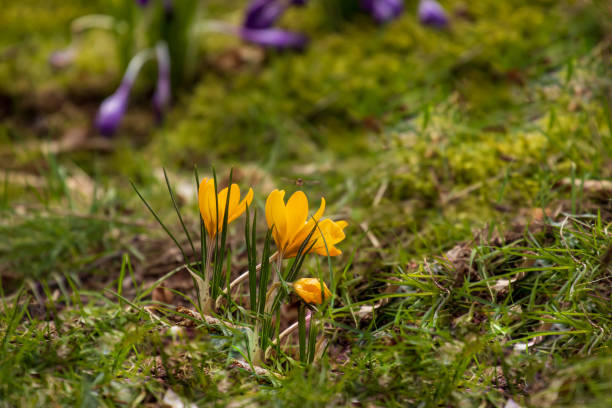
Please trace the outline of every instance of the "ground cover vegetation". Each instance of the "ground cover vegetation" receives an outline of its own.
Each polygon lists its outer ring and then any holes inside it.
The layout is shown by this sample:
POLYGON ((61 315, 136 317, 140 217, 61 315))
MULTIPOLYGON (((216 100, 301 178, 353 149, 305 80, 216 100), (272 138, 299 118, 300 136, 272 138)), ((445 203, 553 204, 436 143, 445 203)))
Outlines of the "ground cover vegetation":
MULTIPOLYGON (((85 32, 73 65, 61 71, 48 66, 49 55, 70 43, 70 22, 84 14, 105 12, 106 1, 26 1, 5 4, 0 19, 0 266, 0 406, 298 406, 609 407, 612 403, 612 181, 612 9, 605 1, 444 1, 450 25, 438 30, 418 23, 418 2, 404 1, 404 14, 382 26, 364 12, 344 14, 330 3, 316 2, 287 10, 278 25, 309 36, 308 47, 293 53, 266 50, 223 33, 205 33, 193 44, 201 55, 187 84, 177 87, 162 121, 150 107, 156 70, 135 82, 125 117, 111 139, 99 135, 94 121, 101 102, 118 88, 127 64, 116 58, 116 41, 104 31, 85 32), (298 229, 313 247, 294 244, 298 229), (290 219, 284 231, 267 229, 290 219), (324 215, 316 214, 324 196, 324 215)), ((204 15, 239 26, 246 2, 210 0, 204 15)))

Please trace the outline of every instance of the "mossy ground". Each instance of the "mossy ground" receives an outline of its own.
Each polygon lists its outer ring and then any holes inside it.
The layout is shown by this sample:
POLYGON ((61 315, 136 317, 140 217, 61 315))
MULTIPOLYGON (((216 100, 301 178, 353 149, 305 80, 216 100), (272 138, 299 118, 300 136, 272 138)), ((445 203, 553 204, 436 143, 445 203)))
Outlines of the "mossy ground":
MULTIPOLYGON (((612 11, 606 2, 540 1, 443 2, 454 18, 450 30, 437 31, 421 27, 413 16, 417 2, 406 2, 406 13, 397 21, 380 28, 360 13, 340 21, 321 1, 288 13, 281 25, 309 33, 313 43, 301 54, 264 53, 217 34, 200 38, 203 58, 196 83, 178 91, 173 109, 158 128, 148 107, 146 83, 137 88, 125 121, 117 137, 100 145, 89 125, 99 101, 117 85, 119 74, 111 38, 102 33, 90 33, 74 67, 55 73, 46 64, 48 53, 67 44, 67 23, 83 13, 104 11, 102 2, 56 2, 56 13, 41 13, 40 1, 11 2, 0 15, 3 30, 0 72, 0 155, 2 159, 0 245, 2 302, 0 316, 0 406, 160 406, 169 389, 200 406, 508 406, 510 398, 521 406, 612 406, 611 269, 604 256, 610 245, 612 157, 612 11), (305 190, 312 202, 325 195, 329 215, 350 220, 342 256, 331 261, 338 280, 337 303, 327 320, 328 355, 311 368, 270 360, 268 369, 281 375, 255 375, 231 364, 244 340, 237 333, 203 325, 175 330, 146 311, 160 299, 141 295, 144 288, 180 264, 172 246, 129 186, 132 179, 166 222, 179 232, 160 168, 168 169, 190 229, 198 222, 191 171, 194 164, 203 170, 214 164, 222 176, 232 166, 239 183, 256 189, 255 206, 261 209, 270 189, 305 190), (134 273, 120 287, 125 300, 114 295, 128 259, 134 273)), ((240 2, 212 1, 208 12, 214 18, 238 23, 240 2)), ((191 295, 190 279, 175 274, 162 284, 191 295)), ((237 269, 242 270, 244 248, 238 239, 231 242, 237 269)), ((321 264, 312 256, 306 270, 315 271, 321 264)))

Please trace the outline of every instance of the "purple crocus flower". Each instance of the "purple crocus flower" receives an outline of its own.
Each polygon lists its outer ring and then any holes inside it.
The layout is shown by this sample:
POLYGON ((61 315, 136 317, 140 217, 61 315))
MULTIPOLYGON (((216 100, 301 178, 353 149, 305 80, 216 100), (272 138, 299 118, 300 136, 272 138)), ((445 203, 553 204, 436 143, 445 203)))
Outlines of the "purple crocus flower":
POLYGON ((282 15, 289 5, 289 4, 283 1, 275 0, 252 0, 249 4, 246 11, 243 27, 249 29, 264 29, 272 27, 282 15))
POLYGON ((308 41, 307 37, 301 34, 273 27, 288 7, 292 5, 301 6, 306 4, 308 0, 252 0, 247 8, 244 21, 242 27, 238 30, 238 34, 243 40, 267 47, 281 49, 303 49, 308 41))
POLYGON ((308 38, 301 34, 277 28, 257 29, 242 28, 239 34, 244 40, 267 47, 281 49, 295 49, 300 50, 304 48, 308 42, 308 38))
POLYGON ((115 132, 121 121, 126 110, 131 89, 142 66, 151 56, 151 51, 148 49, 140 52, 134 56, 130 62, 120 85, 115 92, 105 99, 100 106, 94 123, 102 135, 106 136, 111 136, 115 132))
POLYGON ((158 75, 156 87, 153 97, 152 102, 158 118, 161 119, 165 110, 168 106, 171 98, 170 57, 167 44, 164 42, 160 42, 156 47, 156 53, 158 69, 158 75))
POLYGON ((398 17, 403 12, 403 0, 361 0, 361 6, 366 12, 370 13, 375 20, 379 23, 385 23, 398 17))
POLYGON ((102 135, 107 136, 114 134, 122 119, 126 109, 132 84, 126 81, 123 81, 117 91, 105 99, 100 106, 95 121, 96 126, 102 135))
POLYGON ((419 20, 422 24, 434 27, 441 28, 446 27, 449 22, 447 15, 443 7, 435 0, 421 0, 419 4, 418 13, 419 20))
POLYGON ((260 29, 272 27, 287 9, 291 6, 304 6, 307 2, 307 0, 252 0, 247 7, 244 21, 242 26, 251 29, 260 29))
POLYGON ((136 0, 137 3, 142 7, 146 7, 148 5, 149 1, 150 0, 136 0))

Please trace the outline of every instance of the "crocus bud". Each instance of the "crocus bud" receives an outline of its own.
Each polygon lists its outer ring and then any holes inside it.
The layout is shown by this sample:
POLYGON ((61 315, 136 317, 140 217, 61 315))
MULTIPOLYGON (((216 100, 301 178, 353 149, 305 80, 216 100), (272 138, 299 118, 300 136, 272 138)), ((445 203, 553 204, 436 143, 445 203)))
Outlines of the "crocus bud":
POLYGON ((103 101, 97 113, 95 124, 102 135, 106 136, 110 136, 115 132, 121 121, 126 110, 131 89, 138 74, 142 66, 150 57, 150 50, 148 49, 140 52, 132 58, 120 85, 117 90, 103 101))
POLYGON ((419 19, 422 24, 434 27, 441 28, 448 26, 449 21, 445 11, 441 5, 435 0, 421 0, 419 6, 418 11, 418 15, 419 19))
POLYGON ((300 50, 304 48, 308 42, 308 38, 304 35, 276 28, 260 29, 254 29, 242 28, 240 31, 240 36, 246 41, 261 45, 265 47, 281 49, 295 49, 300 50))
POLYGON ((71 46, 64 49, 58 50, 52 53, 49 57, 48 61, 51 67, 55 69, 63 69, 67 67, 72 64, 76 55, 76 51, 75 47, 71 46))
POLYGON ((282 1, 276 0, 252 0, 249 4, 246 11, 243 27, 249 29, 263 29, 272 27, 282 15, 288 6, 288 4, 282 1))
POLYGON ((301 278, 293 283, 293 288, 297 295, 307 303, 316 304, 322 304, 322 292, 325 299, 331 298, 331 293, 325 283, 316 278, 301 278))
POLYGON ((171 66, 170 57, 167 45, 165 42, 159 42, 156 47, 156 54, 158 69, 158 75, 156 87, 153 97, 152 102, 157 115, 158 119, 162 118, 164 112, 170 103, 171 95, 171 83, 170 72, 171 66))
POLYGON ((121 121, 126 110, 132 83, 122 82, 117 91, 105 99, 100 106, 95 121, 96 126, 102 135, 107 136, 111 136, 115 132, 121 121))
POLYGON ((148 5, 149 1, 150 0, 136 0, 136 3, 138 3, 138 5, 142 7, 146 7, 148 5))
POLYGON ((364 10, 372 15, 373 18, 379 23, 385 23, 398 17, 403 11, 403 0, 361 0, 361 5, 364 10))

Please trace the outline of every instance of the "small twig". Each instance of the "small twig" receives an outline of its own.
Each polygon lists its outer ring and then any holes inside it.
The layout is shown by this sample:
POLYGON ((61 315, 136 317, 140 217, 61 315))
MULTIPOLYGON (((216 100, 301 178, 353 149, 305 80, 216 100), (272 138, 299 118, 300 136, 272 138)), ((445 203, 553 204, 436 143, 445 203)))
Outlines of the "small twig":
POLYGON ((372 203, 372 207, 377 207, 382 199, 388 187, 388 181, 384 180, 378 190, 376 194, 372 203))
POLYGON ((200 313, 194 310, 179 306, 177 308, 177 312, 183 314, 187 315, 197 320, 203 321, 208 325, 214 325, 227 327, 235 329, 241 328, 241 326, 236 325, 226 321, 207 315, 202 316, 200 313))
POLYGON ((152 319, 168 327, 170 327, 170 325, 165 322, 159 317, 154 313, 155 306, 144 306, 144 309, 149 315, 152 319))
MULTIPOLYGON (((240 276, 235 279, 230 283, 229 288, 230 291, 235 287, 241 283, 248 278, 249 274, 249 271, 244 271, 240 276)), ((269 261, 271 263, 275 260, 278 255, 278 251, 276 252, 270 256, 269 261)), ((261 263, 256 266, 256 272, 260 271, 261 267, 261 263)), ((223 294, 227 294, 227 288, 223 293, 223 294)))
POLYGON ((376 249, 380 249, 381 245, 379 241, 373 233, 369 230, 369 226, 367 222, 363 222, 359 224, 359 225, 366 234, 367 238, 376 249))
POLYGON ((241 360, 234 360, 231 366, 241 368, 260 376, 273 376, 280 379, 284 378, 282 375, 278 374, 259 366, 249 364, 245 361, 241 360))

